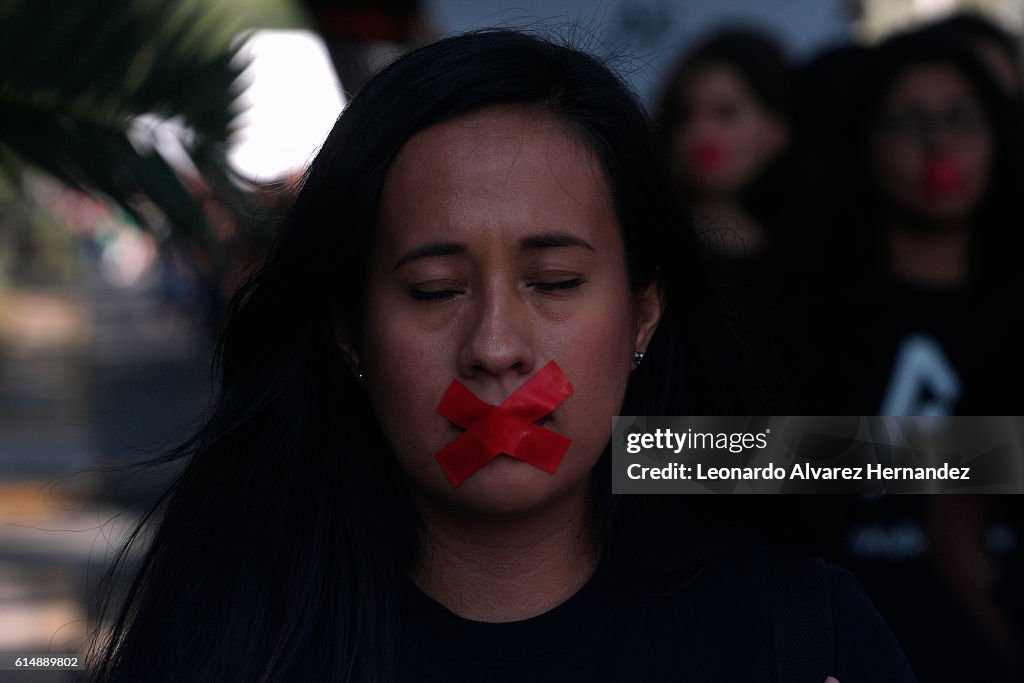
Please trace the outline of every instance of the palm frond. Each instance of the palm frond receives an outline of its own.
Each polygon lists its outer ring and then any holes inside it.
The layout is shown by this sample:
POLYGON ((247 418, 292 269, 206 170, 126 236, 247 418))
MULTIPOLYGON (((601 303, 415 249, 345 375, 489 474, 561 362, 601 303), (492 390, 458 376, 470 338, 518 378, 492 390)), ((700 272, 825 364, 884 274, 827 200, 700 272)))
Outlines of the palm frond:
MULTIPOLYGON (((200 1, 172 2, 162 0, 0 0, 0 152, 5 147, 22 161, 54 175, 76 187, 104 195, 137 215, 138 200, 146 198, 163 212, 174 228, 173 234, 206 240, 206 229, 202 213, 169 163, 151 145, 141 144, 130 135, 132 122, 144 114, 181 121, 189 133, 182 146, 196 168, 202 170, 211 187, 237 187, 237 180, 227 164, 226 148, 236 114, 242 65, 232 40, 233 28, 220 13, 208 11, 200 1)), ((11 153, 0 153, 0 165, 10 167, 11 153)))

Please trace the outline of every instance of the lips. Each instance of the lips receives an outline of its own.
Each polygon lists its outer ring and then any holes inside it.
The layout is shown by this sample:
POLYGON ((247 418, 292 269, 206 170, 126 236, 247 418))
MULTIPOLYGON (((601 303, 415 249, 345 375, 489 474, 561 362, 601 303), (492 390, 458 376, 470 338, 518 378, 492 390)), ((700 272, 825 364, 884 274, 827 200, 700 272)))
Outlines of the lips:
POLYGON ((926 160, 922 173, 921 182, 925 196, 930 200, 941 200, 957 196, 963 192, 965 185, 965 177, 962 167, 954 160, 947 157, 932 157, 926 160))
MULTIPOLYGON (((546 426, 552 422, 552 417, 549 415, 538 419, 532 422, 538 426, 546 426)), ((453 422, 448 419, 448 425, 450 429, 456 432, 461 433, 466 431, 466 429, 453 422)))
POLYGON ((728 151, 725 145, 717 140, 703 140, 695 144, 689 154, 691 166, 699 173, 708 173, 717 171, 724 166, 728 158, 728 151))

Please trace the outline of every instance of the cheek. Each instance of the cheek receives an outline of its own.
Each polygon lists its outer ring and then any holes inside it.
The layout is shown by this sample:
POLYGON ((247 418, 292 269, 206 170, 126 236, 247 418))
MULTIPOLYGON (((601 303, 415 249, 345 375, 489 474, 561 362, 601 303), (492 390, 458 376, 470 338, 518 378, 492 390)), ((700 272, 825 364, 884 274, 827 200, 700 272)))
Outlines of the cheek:
POLYGON ((991 140, 986 136, 981 136, 975 143, 967 146, 963 154, 963 162, 965 174, 971 183, 971 189, 977 194, 983 194, 988 185, 993 158, 993 146, 991 140))
POLYGON ((923 171, 923 156, 918 152, 898 143, 888 143, 874 142, 871 150, 876 179, 881 191, 890 197, 907 199, 918 192, 921 182, 921 175, 923 171))
POLYGON ((422 470, 431 465, 430 456, 445 442, 444 424, 433 411, 456 372, 449 332, 442 330, 427 332, 396 315, 389 315, 388 306, 379 304, 371 310, 377 312, 366 321, 366 338, 374 341, 365 347, 362 359, 368 391, 373 409, 390 448, 407 471, 422 470))
POLYGON ((595 311, 588 319, 578 319, 573 323, 574 333, 552 350, 552 355, 574 387, 574 392, 564 404, 559 419, 581 457, 593 460, 600 454, 610 436, 611 417, 619 413, 631 369, 634 344, 632 309, 627 298, 614 310, 595 311))
POLYGON ((763 112, 757 112, 755 124, 751 128, 748 144, 756 163, 759 167, 769 161, 775 156, 781 152, 785 144, 786 134, 782 124, 769 115, 763 112))
POLYGON ((762 142, 754 131, 743 130, 737 131, 730 146, 733 152, 732 172, 737 182, 742 183, 750 180, 765 160, 762 142))

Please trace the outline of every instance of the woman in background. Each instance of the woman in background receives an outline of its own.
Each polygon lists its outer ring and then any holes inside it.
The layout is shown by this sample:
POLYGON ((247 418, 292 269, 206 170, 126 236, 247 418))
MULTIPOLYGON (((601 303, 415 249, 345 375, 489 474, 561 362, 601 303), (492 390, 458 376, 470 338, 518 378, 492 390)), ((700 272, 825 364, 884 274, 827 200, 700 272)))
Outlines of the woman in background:
POLYGON ((657 105, 658 130, 678 186, 691 203, 697 226, 715 255, 724 259, 745 259, 762 253, 770 240, 771 223, 779 214, 772 205, 770 169, 786 146, 789 135, 789 67, 779 47, 770 39, 754 31, 735 30, 715 34, 690 51, 670 74, 657 105))
MULTIPOLYGON (((1020 195, 1024 177, 1016 111, 987 68, 966 44, 930 28, 892 38, 859 59, 853 82, 855 120, 846 151, 818 170, 820 188, 826 177, 845 179, 846 193, 812 193, 832 198, 831 207, 817 201, 818 222, 804 221, 804 247, 794 267, 805 273, 809 290, 816 293, 808 368, 798 376, 813 378, 801 392, 814 398, 814 410, 823 414, 872 415, 1011 415, 1024 413, 1021 302, 1024 298, 1020 264, 1024 219, 1020 195)), ((840 540, 845 563, 855 566, 916 662, 923 680, 1020 680, 1020 600, 1019 542, 1000 548, 989 544, 993 530, 1021 528, 1019 505, 986 496, 943 496, 914 499, 882 497, 853 504, 840 540), (933 609, 938 617, 921 626, 921 611, 933 609)))
POLYGON ((831 402, 822 408, 830 414, 1015 414, 1024 409, 1018 389, 1024 367, 1015 349, 1020 340, 1013 312, 1021 284, 1018 254, 1024 238, 1019 228, 1024 213, 1019 198, 1024 168, 1014 110, 984 67, 965 47, 924 33, 897 36, 871 54, 856 109, 864 113, 855 128, 849 151, 850 192, 821 218, 817 234, 807 236, 818 252, 818 261, 806 263, 817 291, 828 293, 821 298, 818 342, 825 362, 814 373, 823 384, 810 392, 831 402))
POLYGON ((714 279, 726 299, 727 318, 757 371, 757 379, 777 414, 796 414, 781 407, 788 404, 791 342, 802 319, 778 267, 778 238, 784 234, 789 201, 788 166, 783 154, 789 139, 790 97, 790 68, 780 48, 771 38, 753 30, 737 29, 715 33, 687 52, 667 78, 656 106, 656 129, 662 153, 666 158, 676 191, 689 206, 714 279))

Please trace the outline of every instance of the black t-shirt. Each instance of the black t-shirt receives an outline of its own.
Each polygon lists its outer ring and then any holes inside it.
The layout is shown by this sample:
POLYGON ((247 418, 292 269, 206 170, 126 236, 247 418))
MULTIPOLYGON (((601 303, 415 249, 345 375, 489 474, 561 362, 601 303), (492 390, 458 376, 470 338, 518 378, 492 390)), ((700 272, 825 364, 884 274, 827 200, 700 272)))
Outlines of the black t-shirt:
MULTIPOLYGON (((460 618, 410 584, 406 585, 398 681, 423 683, 624 682, 632 683, 684 681, 694 683, 709 681, 776 681, 771 618, 771 558, 759 551, 713 561, 684 583, 659 594, 655 583, 622 582, 603 562, 586 586, 559 606, 537 617, 511 623, 483 623, 460 618)), ((914 681, 913 675, 895 639, 851 573, 829 566, 827 572, 835 639, 834 675, 842 683, 914 681)))
POLYGON ((1024 353, 1024 316, 1019 308, 1023 290, 1018 281, 984 287, 922 288, 892 279, 819 304, 817 337, 811 357, 819 361, 813 372, 818 384, 809 390, 817 414, 852 415, 1012 415, 1024 413, 1024 353))

